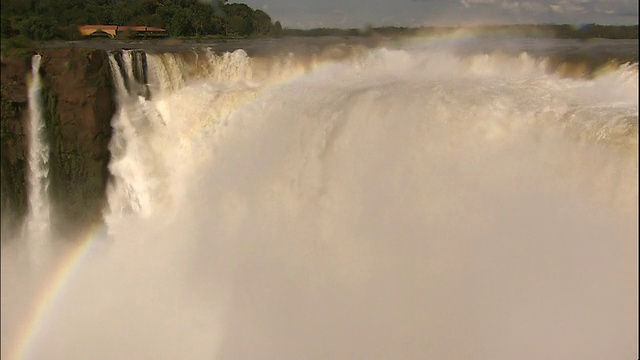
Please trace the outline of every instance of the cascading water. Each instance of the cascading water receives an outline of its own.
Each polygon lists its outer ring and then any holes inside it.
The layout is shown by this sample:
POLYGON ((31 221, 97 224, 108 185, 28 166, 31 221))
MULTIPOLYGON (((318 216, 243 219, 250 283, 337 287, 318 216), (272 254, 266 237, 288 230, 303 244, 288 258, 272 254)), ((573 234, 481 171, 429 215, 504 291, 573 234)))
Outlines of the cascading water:
POLYGON ((157 94, 164 93, 177 90, 184 86, 186 74, 184 72, 185 63, 175 54, 165 53, 163 54, 148 54, 149 69, 152 85, 155 85, 157 94))
MULTIPOLYGON (((527 55, 460 55, 438 42, 415 43, 395 49, 374 49, 340 61, 309 64, 286 57, 267 64, 240 52, 205 61, 199 55, 196 67, 182 54, 147 54, 150 98, 128 93, 119 63, 109 56, 120 105, 114 120, 108 224, 111 241, 99 238, 77 263, 78 269, 26 347, 31 358, 242 359, 328 359, 379 358, 424 359, 573 359, 638 358, 638 64, 617 67, 588 78, 563 78, 547 70, 545 62, 527 55), (168 70, 164 64, 179 64, 180 71, 168 70)), ((12 327, 3 319, 3 334, 12 327)))
MULTIPOLYGON (((163 119, 152 103, 140 95, 139 91, 133 90, 149 86, 144 81, 147 77, 145 72, 139 61, 134 62, 137 52, 123 51, 121 68, 113 54, 109 55, 111 69, 116 85, 119 109, 113 121, 114 133, 111 146, 112 159, 110 169, 114 179, 108 191, 109 213, 119 215, 128 211, 141 216, 148 216, 154 207, 166 197, 166 167, 162 160, 164 149, 158 147, 154 140, 167 127, 163 119), (142 76, 135 76, 134 67, 143 70, 142 76)), ((160 95, 164 91, 173 89, 163 82, 176 84, 182 81, 182 73, 175 69, 176 61, 161 62, 158 58, 172 58, 171 54, 145 56, 148 60, 153 73, 152 83, 149 88, 153 95, 160 95), (177 76, 180 81, 170 80, 177 76)))
POLYGON ((113 54, 109 54, 109 59, 113 80, 116 85, 116 96, 120 105, 112 123, 114 131, 110 148, 112 155, 110 170, 114 178, 108 189, 109 213, 116 213, 131 212, 135 214, 146 215, 150 210, 152 193, 154 189, 151 183, 153 174, 149 173, 153 164, 144 161, 145 157, 149 158, 154 155, 149 152, 148 143, 144 140, 149 138, 154 124, 150 124, 141 107, 144 103, 144 99, 135 89, 146 84, 137 83, 133 70, 133 57, 130 51, 125 51, 122 56, 124 70, 121 69, 113 54))
MULTIPOLYGON (((110 54, 110 63, 120 105, 118 112, 113 121, 114 134, 111 147, 112 157, 110 169, 114 179, 108 192, 109 206, 109 213, 121 213, 123 209, 128 209, 139 215, 147 216, 162 203, 170 201, 175 195, 176 178, 170 179, 175 168, 166 164, 168 160, 177 166, 185 160, 167 159, 175 153, 166 153, 165 144, 157 140, 193 130, 184 126, 193 126, 193 120, 174 121, 170 124, 166 121, 177 117, 171 113, 176 110, 167 108, 164 96, 180 89, 191 70, 194 77, 204 79, 223 86, 249 80, 251 76, 249 61, 245 51, 240 50, 220 56, 208 54, 209 61, 202 70, 195 66, 190 70, 183 59, 177 54, 146 54, 145 58, 152 75, 135 76, 133 69, 139 67, 131 63, 136 57, 132 51, 123 51, 121 68, 113 54, 110 54), (151 99, 146 99, 131 88, 149 87, 151 99), (140 83, 149 77, 149 84, 140 83)), ((197 121, 204 124, 224 116, 225 106, 212 111, 197 106, 194 110, 206 110, 208 112, 196 115, 203 118, 197 121)), ((242 89, 236 94, 230 94, 220 90, 221 99, 217 101, 233 105, 234 101, 229 97, 244 96, 248 93, 242 89)), ((182 146, 190 145, 178 142, 182 146)))
POLYGON ((46 242, 50 235, 50 209, 48 192, 49 150, 46 139, 45 124, 42 113, 41 86, 40 71, 41 55, 35 54, 32 60, 32 69, 28 100, 29 106, 29 124, 28 141, 29 145, 28 154, 28 186, 29 210, 26 222, 26 236, 34 241, 33 247, 39 247, 41 242, 46 242))

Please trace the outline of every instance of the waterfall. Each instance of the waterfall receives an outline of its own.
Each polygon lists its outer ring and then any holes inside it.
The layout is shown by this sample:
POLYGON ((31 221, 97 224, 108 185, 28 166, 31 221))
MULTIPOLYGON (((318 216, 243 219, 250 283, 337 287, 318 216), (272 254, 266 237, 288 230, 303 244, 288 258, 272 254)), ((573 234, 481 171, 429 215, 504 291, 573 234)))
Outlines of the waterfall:
MULTIPOLYGON (((303 358, 502 359, 526 358, 613 359, 638 357, 638 160, 638 63, 617 67, 582 78, 564 77, 550 70, 539 55, 460 52, 437 39, 372 49, 338 61, 297 55, 250 56, 242 50, 222 55, 204 51, 160 54, 131 50, 111 52, 108 59, 118 100, 112 133, 106 235, 92 232, 76 243, 50 242, 60 268, 34 277, 31 293, 17 249, 2 247, 2 359, 24 348, 28 359, 100 358, 111 359, 298 359, 303 358), (46 311, 32 310, 33 302, 43 303, 46 311), (25 329, 35 328, 20 345, 25 329)), ((534 44, 526 38, 526 45, 545 52, 565 50, 565 41, 534 44)), ((469 45, 485 47, 491 39, 455 42, 463 51, 469 45)))
POLYGON ((162 125, 163 121, 153 107, 149 106, 146 79, 144 60, 147 57, 136 51, 122 51, 122 69, 113 53, 109 54, 109 61, 113 79, 116 86, 118 109, 112 121, 114 131, 111 141, 110 148, 112 159, 109 166, 113 179, 107 190, 108 208, 108 215, 137 214, 141 216, 149 215, 154 203, 160 198, 162 182, 155 179, 162 176, 157 171, 165 168, 156 163, 162 159, 161 153, 163 149, 157 149, 151 142, 158 127, 162 125))
POLYGON ((182 59, 176 54, 166 53, 164 54, 151 54, 147 57, 149 67, 150 83, 152 83, 158 93, 168 93, 179 89, 185 85, 186 72, 185 69, 186 65, 182 59))
POLYGON ((41 55, 35 54, 32 60, 32 78, 28 89, 29 123, 28 137, 29 141, 28 156, 28 186, 29 210, 26 225, 26 231, 29 238, 36 242, 42 242, 50 237, 50 207, 48 194, 49 150, 46 140, 45 124, 42 113, 41 86, 40 73, 41 55))
MULTIPOLYGON (((108 208, 107 223, 111 215, 136 214, 144 217, 171 202, 177 191, 170 185, 177 182, 170 180, 175 167, 185 160, 169 159, 166 145, 177 142, 173 138, 183 131, 192 131, 183 125, 193 126, 190 118, 168 126, 167 120, 179 118, 188 113, 176 114, 165 106, 165 97, 181 92, 188 80, 202 79, 222 87, 214 92, 214 101, 219 102, 220 107, 204 116, 196 115, 202 122, 201 126, 213 123, 226 116, 234 105, 253 93, 253 89, 245 85, 233 91, 225 92, 223 88, 232 87, 237 83, 244 83, 252 78, 251 60, 243 50, 217 55, 206 51, 207 60, 202 69, 198 69, 197 57, 191 60, 184 54, 150 54, 137 50, 124 50, 108 54, 113 80, 116 86, 118 109, 111 122, 114 131, 110 147, 112 158, 109 166, 113 179, 107 190, 108 208), (174 166, 168 166, 169 160, 174 166)), ((192 110, 198 112, 207 107, 197 107, 192 110)), ((188 143, 178 142, 184 147, 190 147, 188 143)))

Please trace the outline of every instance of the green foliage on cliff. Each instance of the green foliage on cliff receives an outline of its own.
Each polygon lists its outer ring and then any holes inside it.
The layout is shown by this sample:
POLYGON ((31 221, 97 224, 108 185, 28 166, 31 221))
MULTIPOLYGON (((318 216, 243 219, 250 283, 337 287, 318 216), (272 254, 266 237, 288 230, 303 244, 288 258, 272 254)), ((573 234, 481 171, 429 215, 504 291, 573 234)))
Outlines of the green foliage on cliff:
POLYGON ((10 52, 12 56, 16 57, 25 56, 32 53, 31 49, 33 44, 31 40, 22 35, 19 35, 2 41, 2 54, 7 56, 10 52))
MULTIPOLYGON (((78 33, 74 31, 78 25, 95 24, 103 24, 149 26, 165 28, 172 36, 205 36, 212 35, 235 36, 267 35, 279 30, 272 21, 269 15, 261 10, 254 10, 245 4, 237 3, 228 4, 226 0, 199 1, 195 0, 43 0, 29 2, 22 0, 3 0, 1 4, 2 8, 1 34, 4 39, 19 35, 35 40, 66 39, 78 39, 78 33)), ((130 38, 136 34, 129 34, 130 38)))

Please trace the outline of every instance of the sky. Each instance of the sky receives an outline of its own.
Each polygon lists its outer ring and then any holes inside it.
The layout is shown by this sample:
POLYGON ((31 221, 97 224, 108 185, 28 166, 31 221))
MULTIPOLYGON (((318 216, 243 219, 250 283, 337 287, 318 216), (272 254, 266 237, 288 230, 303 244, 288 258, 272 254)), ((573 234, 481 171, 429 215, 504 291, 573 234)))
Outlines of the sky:
POLYGON ((364 28, 369 25, 374 26, 444 26, 457 25, 539 23, 575 24, 596 23, 606 25, 638 25, 638 0, 451 0, 240 0, 252 7, 261 9, 268 13, 274 21, 280 21, 284 27, 297 28, 331 27, 348 28, 364 28))

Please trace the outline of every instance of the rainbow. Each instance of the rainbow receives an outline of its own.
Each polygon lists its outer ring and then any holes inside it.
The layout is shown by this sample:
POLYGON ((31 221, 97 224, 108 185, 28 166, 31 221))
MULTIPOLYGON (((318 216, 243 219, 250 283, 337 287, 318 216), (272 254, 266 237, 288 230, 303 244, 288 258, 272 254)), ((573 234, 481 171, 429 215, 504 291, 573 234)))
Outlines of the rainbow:
POLYGON ((77 273, 93 246, 100 239, 104 239, 106 235, 106 224, 100 223, 89 227, 84 234, 80 235, 76 245, 62 257, 37 297, 33 303, 31 314, 25 322, 23 327, 19 329, 14 348, 10 353, 9 359, 16 360, 31 358, 30 353, 34 348, 40 335, 45 329, 45 325, 50 317, 56 305, 60 303, 64 297, 65 291, 76 273, 77 273))
MULTIPOLYGON (((89 227, 83 234, 79 235, 73 248, 66 252, 57 263, 49 278, 45 282, 32 304, 29 315, 17 332, 13 345, 9 351, 8 359, 15 360, 31 359, 41 336, 47 328, 46 326, 58 305, 64 300, 65 294, 74 277, 82 267, 88 255, 99 241, 106 238, 107 228, 106 224, 100 223, 89 227)), ((272 86, 304 76, 306 72, 287 77, 274 84, 269 84, 272 86)), ((236 108, 251 100, 250 96, 234 106, 236 108)), ((328 64, 324 62, 321 66, 328 64)))
MULTIPOLYGON (((85 232, 79 236, 74 247, 63 256, 33 302, 32 310, 15 338, 14 346, 9 351, 9 359, 21 360, 31 358, 40 337, 46 329, 46 325, 49 321, 57 305, 62 302, 71 282, 86 261, 87 256, 98 242, 106 238, 107 228, 103 222, 89 227, 85 232)), ((473 31, 467 30, 462 30, 434 36, 417 36, 407 41, 418 43, 426 42, 433 43, 441 43, 475 37, 473 31)), ((277 86, 310 74, 306 71, 296 74, 291 74, 267 86, 277 86)), ((320 61, 311 72, 317 71, 323 67, 328 66, 333 61, 320 61)), ((252 97, 248 97, 234 106, 239 107, 244 103, 250 101, 252 97)))
MULTIPOLYGON (((31 310, 23 324, 18 330, 13 345, 8 351, 10 360, 18 360, 31 359, 38 343, 56 307, 63 301, 65 293, 74 277, 79 271, 95 244, 106 237, 107 229, 106 224, 100 223, 89 227, 84 234, 79 235, 74 247, 68 251, 57 263, 49 278, 44 281, 43 285, 31 306, 31 310)), ((330 60, 321 60, 311 70, 288 74, 270 84, 266 84, 265 88, 282 85, 321 69, 334 62, 330 60)), ((425 39, 419 37, 414 40, 421 41, 429 40, 437 42, 472 36, 471 34, 458 32, 425 39)), ((233 105, 235 109, 252 100, 250 96, 233 105)), ((29 75, 28 82, 33 81, 29 75)))

